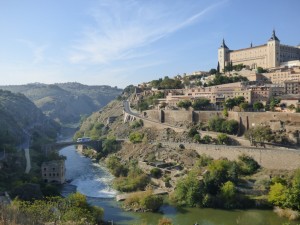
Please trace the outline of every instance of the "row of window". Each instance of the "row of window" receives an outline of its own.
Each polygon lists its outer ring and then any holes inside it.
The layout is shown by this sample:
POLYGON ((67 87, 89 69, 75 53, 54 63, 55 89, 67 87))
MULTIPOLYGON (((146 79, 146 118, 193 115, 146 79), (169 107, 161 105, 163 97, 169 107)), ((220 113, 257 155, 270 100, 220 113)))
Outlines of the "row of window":
MULTIPOLYGON (((59 173, 54 174, 56 173, 49 173, 48 175, 49 177, 54 176, 52 177, 59 176, 59 173)), ((48 176, 46 175, 48 174, 44 173, 44 177, 48 176)), ((63 175, 63 174, 62 173, 62 175, 63 175)))

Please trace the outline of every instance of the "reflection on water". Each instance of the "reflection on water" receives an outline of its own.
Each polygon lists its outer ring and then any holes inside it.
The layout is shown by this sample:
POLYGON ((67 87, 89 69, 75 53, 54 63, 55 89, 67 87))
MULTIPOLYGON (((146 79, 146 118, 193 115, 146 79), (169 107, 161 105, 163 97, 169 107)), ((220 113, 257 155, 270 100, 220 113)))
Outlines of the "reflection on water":
MULTIPOLYGON (((174 225, 192 225, 197 222, 200 225, 281 225, 287 221, 286 219, 280 218, 274 214, 271 210, 234 210, 230 211, 211 209, 187 208, 178 209, 170 206, 163 206, 161 209, 161 213, 140 213, 124 212, 119 205, 113 198, 117 192, 108 185, 112 182, 113 177, 104 167, 92 162, 91 160, 82 156, 75 150, 74 146, 69 146, 60 151, 60 154, 67 156, 66 165, 66 178, 72 180, 71 185, 66 185, 62 193, 64 195, 65 195, 76 190, 87 196, 90 204, 99 206, 104 208, 105 213, 104 220, 114 221, 114 224, 123 225, 133 224, 138 225, 142 224, 153 225, 157 225, 158 220, 164 217, 172 219, 174 225)), ((296 225, 296 222, 291 222, 291 225, 296 225)))

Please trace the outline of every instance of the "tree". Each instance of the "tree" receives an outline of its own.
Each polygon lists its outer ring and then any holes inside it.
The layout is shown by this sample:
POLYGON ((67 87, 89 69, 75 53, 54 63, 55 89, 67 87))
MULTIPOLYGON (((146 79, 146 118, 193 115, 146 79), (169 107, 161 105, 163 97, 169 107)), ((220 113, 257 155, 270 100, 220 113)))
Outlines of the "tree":
POLYGON ((273 140, 272 131, 270 128, 271 127, 263 126, 257 126, 253 128, 251 128, 245 132, 245 136, 251 143, 260 142, 269 141, 273 140))
POLYGON ((197 98, 197 100, 196 98, 192 104, 193 109, 195 110, 199 110, 204 108, 210 105, 210 100, 205 98, 197 98))
POLYGON ((193 138, 196 142, 200 143, 201 142, 201 138, 200 134, 195 134, 193 138))
POLYGON ((225 108, 230 109, 231 109, 235 106, 237 105, 235 99, 230 98, 226 100, 225 100, 224 104, 223 102, 225 108))
POLYGON ((280 98, 271 98, 270 103, 270 110, 273 111, 274 111, 276 105, 277 106, 278 106, 281 100, 280 98))
POLYGON ((271 185, 269 194, 268 195, 268 201, 273 204, 277 206, 284 206, 286 202, 287 198, 287 191, 286 193, 287 187, 280 183, 276 183, 272 185, 271 185))
POLYGON ((254 102, 253 105, 253 109, 254 109, 258 111, 264 108, 264 105, 260 102, 256 101, 258 102, 254 102))
POLYGON ((243 110, 245 111, 249 106, 250 105, 246 102, 243 102, 239 104, 239 107, 243 110))
POLYGON ((235 120, 226 120, 228 121, 223 121, 222 126, 222 132, 224 132, 228 134, 237 134, 239 127, 239 123, 235 120))
POLYGON ((187 100, 182 100, 184 101, 179 101, 177 104, 178 107, 186 109, 186 110, 190 108, 189 107, 192 105, 191 101, 187 100))
POLYGON ((261 67, 257 67, 257 73, 266 73, 268 71, 266 70, 261 67))
POLYGON ((197 177, 197 173, 194 171, 190 171, 186 177, 179 180, 174 191, 173 195, 174 199, 178 205, 187 206, 193 207, 200 204, 202 201, 201 183, 200 182, 197 177))
POLYGON ((223 201, 223 204, 225 208, 233 208, 235 204, 236 196, 236 189, 234 183, 230 181, 227 181, 227 182, 223 184, 220 190, 220 195, 223 201))
POLYGON ((216 69, 212 68, 211 70, 210 68, 209 74, 213 74, 212 75, 217 73, 218 71, 216 69))

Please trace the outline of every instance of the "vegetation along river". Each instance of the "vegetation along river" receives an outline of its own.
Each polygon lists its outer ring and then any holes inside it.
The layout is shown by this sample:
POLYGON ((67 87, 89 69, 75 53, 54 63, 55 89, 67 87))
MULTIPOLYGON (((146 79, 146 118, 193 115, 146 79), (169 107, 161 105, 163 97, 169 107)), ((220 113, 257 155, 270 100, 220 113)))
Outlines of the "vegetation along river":
MULTIPOLYGON (((165 217, 172 219, 174 225, 192 225, 197 222, 200 225, 232 225, 236 224, 245 225, 281 225, 287 222, 287 220, 279 217, 270 210, 232 210, 228 211, 224 210, 192 208, 176 208, 166 205, 161 208, 161 213, 140 213, 126 212, 121 209, 120 204, 115 201, 114 196, 118 193, 110 187, 113 176, 102 166, 83 156, 76 151, 74 146, 70 146, 61 150, 60 154, 67 157, 66 164, 66 178, 72 180, 71 185, 66 185, 62 192, 63 196, 77 189, 77 191, 87 196, 89 203, 104 208, 105 213, 104 220, 114 221, 112 224, 124 225, 131 224, 139 225, 141 224, 156 225, 159 219, 165 217)), ((298 224, 295 222, 290 222, 291 225, 298 224)))

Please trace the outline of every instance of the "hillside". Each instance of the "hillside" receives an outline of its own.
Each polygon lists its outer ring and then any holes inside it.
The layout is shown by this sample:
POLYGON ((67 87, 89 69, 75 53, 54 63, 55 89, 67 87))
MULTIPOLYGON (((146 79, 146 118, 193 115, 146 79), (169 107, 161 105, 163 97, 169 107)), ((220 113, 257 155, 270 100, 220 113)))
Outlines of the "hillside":
POLYGON ((19 145, 23 144, 26 140, 27 134, 37 135, 41 137, 50 138, 55 138, 57 133, 59 130, 59 125, 43 114, 41 110, 36 107, 29 99, 22 94, 17 94, 7 91, 0 90, 0 148, 2 149, 4 145, 10 144, 15 145, 19 145))
POLYGON ((35 105, 43 111, 43 113, 61 124, 74 123, 78 122, 83 115, 88 115, 95 111, 99 110, 122 92, 122 90, 115 87, 115 88, 103 85, 101 86, 90 86, 77 83, 66 83, 46 85, 48 84, 33 83, 35 84, 0 86, 0 89, 7 90, 16 93, 21 93, 23 94, 35 103, 35 105))

